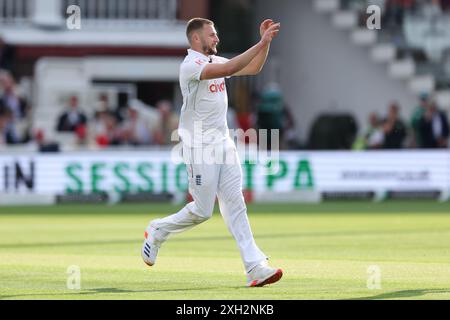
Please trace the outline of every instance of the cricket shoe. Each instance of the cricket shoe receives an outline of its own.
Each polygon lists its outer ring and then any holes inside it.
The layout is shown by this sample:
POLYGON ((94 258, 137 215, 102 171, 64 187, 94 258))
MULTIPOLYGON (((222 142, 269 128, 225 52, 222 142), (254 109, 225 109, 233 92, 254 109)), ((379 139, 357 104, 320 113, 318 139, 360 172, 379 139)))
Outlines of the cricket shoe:
POLYGON ((144 261, 148 266, 152 266, 155 264, 159 248, 160 248, 160 243, 156 241, 155 240, 154 235, 157 230, 157 228, 155 227, 153 222, 150 222, 150 223, 146 230, 145 229, 144 238, 145 238, 142 246, 141 253, 142 257, 144 261))
POLYGON ((267 263, 261 263, 255 267, 247 273, 247 286, 252 287, 261 287, 269 284, 274 283, 280 280, 283 274, 282 269, 273 268, 267 265, 267 263))

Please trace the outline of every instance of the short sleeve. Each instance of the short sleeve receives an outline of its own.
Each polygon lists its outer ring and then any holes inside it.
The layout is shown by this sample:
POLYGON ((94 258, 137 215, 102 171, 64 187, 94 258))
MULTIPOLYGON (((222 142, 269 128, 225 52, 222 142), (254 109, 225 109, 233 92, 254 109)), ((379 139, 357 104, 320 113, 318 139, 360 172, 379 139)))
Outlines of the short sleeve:
MULTIPOLYGON (((229 61, 230 60, 224 57, 218 56, 214 56, 213 59, 213 63, 221 63, 223 64, 229 61)), ((227 76, 226 79, 231 78, 231 76, 227 76)))
POLYGON ((230 60, 224 57, 218 56, 214 56, 213 62, 218 63, 225 63, 229 61, 230 60))
POLYGON ((195 59, 184 63, 181 69, 182 75, 183 73, 184 78, 190 81, 193 80, 200 81, 200 77, 202 72, 207 63, 208 62, 200 58, 195 59))

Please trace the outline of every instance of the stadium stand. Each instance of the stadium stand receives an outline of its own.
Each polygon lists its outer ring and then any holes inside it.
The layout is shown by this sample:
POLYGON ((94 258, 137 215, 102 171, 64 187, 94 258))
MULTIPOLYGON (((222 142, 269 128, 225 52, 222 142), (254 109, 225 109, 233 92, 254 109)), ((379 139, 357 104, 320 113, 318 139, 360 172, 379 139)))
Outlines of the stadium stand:
POLYGON ((436 0, 431 1, 409 0, 343 0, 327 12, 332 14, 334 25, 338 28, 349 30, 352 34, 354 41, 361 44, 366 43, 371 49, 370 53, 374 60, 381 62, 386 62, 390 63, 389 71, 391 75, 402 78, 409 82, 410 89, 417 94, 426 92, 435 94, 438 103, 445 107, 450 107, 450 75, 448 66, 450 49, 450 11, 448 1, 436 0), (368 31, 366 25, 367 19, 370 15, 366 11, 369 5, 376 5, 381 8, 382 18, 382 28, 375 33, 368 31))
MULTIPOLYGON (((387 71, 390 77, 404 81, 411 92, 418 96, 427 96, 425 106, 419 108, 419 113, 415 112, 411 117, 419 117, 424 123, 429 121, 423 118, 426 109, 428 114, 434 113, 431 108, 439 109, 436 122, 443 122, 438 127, 446 128, 447 118, 447 113, 450 109, 450 32, 450 10, 448 1, 435 0, 431 1, 409 0, 317 0, 314 5, 318 11, 329 15, 333 26, 340 30, 349 31, 353 44, 368 48, 368 52, 372 60, 378 63, 387 65, 387 71), (375 31, 367 29, 367 21, 373 12, 367 9, 372 5, 377 5, 381 10, 381 29, 375 31)), ((407 129, 408 136, 405 142, 399 145, 406 147, 437 147, 437 143, 420 144, 415 141, 421 133, 413 119, 411 125, 407 129)), ((378 134, 378 139, 384 139, 388 132, 384 130, 381 138, 378 134)), ((448 140, 448 135, 444 129, 442 139, 448 140)), ((440 147, 446 147, 448 143, 442 143, 440 147)), ((382 117, 374 113, 372 117, 382 117)))
MULTIPOLYGON (((3 79, 12 79, 22 109, 26 105, 26 116, 13 120, 7 113, 1 116, 5 128, 2 138, 3 146, 46 143, 57 143, 65 150, 85 148, 102 149, 110 145, 157 146, 168 145, 167 128, 158 127, 160 116, 170 120, 169 128, 176 127, 176 118, 181 105, 181 97, 178 88, 178 67, 187 44, 184 34, 184 20, 193 15, 207 15, 208 0, 201 1, 193 13, 187 1, 132 0, 128 1, 107 0, 77 1, 60 0, 42 1, 20 0, 16 1, 0 1, 0 66, 3 79), (87 116, 87 125, 71 133, 61 132, 57 128, 58 116, 62 114, 71 96, 78 96, 80 112, 87 116), (136 111, 146 124, 138 125, 143 144, 130 139, 130 122, 136 111), (71 5, 80 6, 81 30, 73 30, 67 27, 77 17, 71 5), (165 99, 174 107, 169 118, 155 106, 165 99), (106 109, 100 110, 101 96, 108 97, 106 109), (108 138, 100 132, 108 126, 113 137, 108 138), (128 112, 131 103, 139 106, 128 112)), ((450 1, 388 0, 311 0, 317 11, 328 15, 334 28, 348 32, 354 45, 366 47, 371 60, 387 67, 387 76, 403 81, 415 96, 427 94, 429 109, 433 104, 439 109, 445 128, 446 114, 450 109, 450 1), (365 26, 369 15, 366 10, 369 5, 379 5, 382 15, 382 28, 374 32, 365 26)), ((235 107, 237 123, 241 128, 257 127, 270 129, 274 124, 264 124, 264 113, 260 109, 263 105, 265 85, 277 78, 280 71, 279 62, 275 55, 264 73, 255 78, 247 77, 229 80, 230 105, 235 107)), ((323 104, 314 116, 310 115, 308 135, 300 136, 296 126, 306 126, 298 121, 304 113, 301 106, 292 105, 290 111, 285 100, 279 113, 276 127, 281 130, 282 148, 306 148, 311 142, 312 128, 322 114, 339 118, 342 113, 353 113, 354 106, 332 114, 323 104)), ((405 121, 407 136, 401 147, 421 147, 415 140, 420 133, 416 121, 405 121)), ((354 122, 358 129, 357 136, 362 137, 368 128, 360 116, 354 122)), ((357 142, 346 139, 345 148, 360 148, 363 144, 357 142)), ((5 91, 5 80, 1 80, 0 91, 5 91)), ((328 144, 325 140, 317 144, 326 148, 328 144)), ((425 113, 418 110, 419 120, 425 113)), ((382 123, 385 115, 377 114, 382 123)), ((374 110, 366 111, 365 119, 374 110)), ((412 114, 405 114, 406 118, 412 118, 412 114)), ((405 106, 399 105, 402 110, 408 110, 405 106)))

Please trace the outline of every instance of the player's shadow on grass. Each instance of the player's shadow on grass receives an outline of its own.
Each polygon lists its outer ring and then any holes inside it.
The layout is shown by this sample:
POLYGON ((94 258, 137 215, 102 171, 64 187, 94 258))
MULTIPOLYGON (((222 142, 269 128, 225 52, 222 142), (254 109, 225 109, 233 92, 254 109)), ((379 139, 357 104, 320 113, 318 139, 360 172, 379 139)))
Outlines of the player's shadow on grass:
POLYGON ((408 290, 404 290, 384 293, 372 296, 363 297, 350 299, 351 300, 376 300, 387 299, 406 298, 410 298, 423 296, 427 294, 431 294, 438 293, 436 294, 445 293, 450 293, 450 289, 446 288, 442 289, 424 289, 408 290))
MULTIPOLYGON (((6 299, 17 298, 28 299, 25 297, 37 297, 44 296, 48 297, 53 296, 57 297, 58 296, 62 297, 63 296, 87 295, 106 294, 118 294, 131 293, 129 294, 138 293, 144 293, 173 292, 196 291, 203 291, 207 290, 220 289, 217 287, 203 287, 201 288, 191 288, 169 289, 158 289, 138 290, 134 290, 115 288, 96 288, 77 291, 66 293, 49 294, 47 293, 36 294, 8 295, 0 295, 0 300, 6 299)), ((225 287, 229 289, 238 289, 245 288, 247 287, 225 287)))
POLYGON ((79 294, 100 294, 104 293, 108 294, 113 293, 145 293, 168 292, 175 292, 194 291, 198 291, 209 290, 218 289, 218 287, 204 287, 200 288, 191 288, 169 289, 159 289, 137 290, 133 290, 114 288, 99 288, 89 289, 85 292, 79 294))

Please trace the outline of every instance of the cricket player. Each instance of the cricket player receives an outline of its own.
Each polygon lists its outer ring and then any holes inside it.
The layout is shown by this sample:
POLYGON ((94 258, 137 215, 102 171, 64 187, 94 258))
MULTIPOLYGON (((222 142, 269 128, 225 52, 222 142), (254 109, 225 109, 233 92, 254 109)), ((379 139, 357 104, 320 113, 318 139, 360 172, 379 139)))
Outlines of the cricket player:
POLYGON ((171 235, 185 231, 209 219, 212 215, 216 197, 217 196, 221 213, 227 226, 237 243, 246 270, 248 287, 263 286, 278 281, 282 276, 282 270, 270 267, 267 262, 268 259, 255 243, 248 219, 246 206, 242 192, 242 169, 234 142, 230 137, 226 119, 228 101, 224 77, 251 75, 257 75, 264 66, 272 39, 277 35, 280 29, 280 23, 275 23, 270 19, 263 21, 260 27, 261 41, 243 53, 230 60, 216 55, 219 38, 212 21, 200 18, 195 18, 188 21, 186 33, 190 46, 188 53, 180 67, 179 81, 183 97, 183 101, 178 132, 182 142, 182 151, 189 178, 189 191, 194 200, 178 212, 165 218, 152 220, 147 227, 141 253, 145 263, 150 266, 154 266, 160 245, 171 235))

